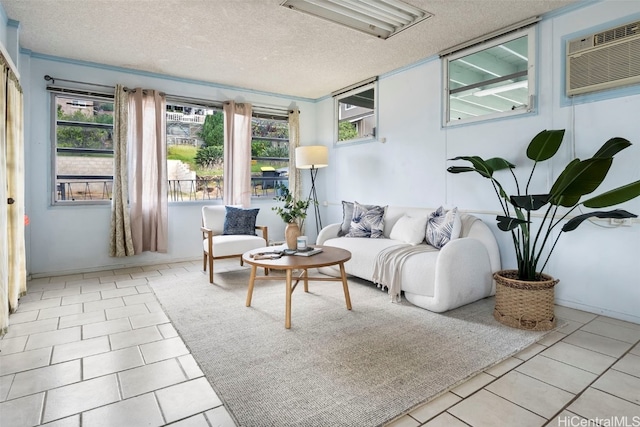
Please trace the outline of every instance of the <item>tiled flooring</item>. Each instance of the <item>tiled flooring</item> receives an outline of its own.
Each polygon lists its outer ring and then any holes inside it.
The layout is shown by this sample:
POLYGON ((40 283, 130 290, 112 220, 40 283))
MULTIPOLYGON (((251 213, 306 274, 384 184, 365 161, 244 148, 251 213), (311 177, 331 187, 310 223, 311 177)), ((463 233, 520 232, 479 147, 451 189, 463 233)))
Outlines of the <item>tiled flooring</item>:
MULTIPOLYGON (((231 418, 157 302, 147 283, 148 277, 184 274, 202 269, 199 261, 140 268, 133 268, 38 279, 29 282, 27 295, 21 299, 19 310, 11 315, 9 332, 0 340, 0 425, 14 427, 42 425, 62 427, 163 425, 182 426, 235 426, 231 418)), ((640 325, 557 306, 556 313, 567 325, 548 335, 540 342, 393 422, 388 427, 441 426, 594 426, 596 417, 602 425, 640 426, 640 325)), ((237 261, 216 262, 216 272, 235 267, 237 261)))

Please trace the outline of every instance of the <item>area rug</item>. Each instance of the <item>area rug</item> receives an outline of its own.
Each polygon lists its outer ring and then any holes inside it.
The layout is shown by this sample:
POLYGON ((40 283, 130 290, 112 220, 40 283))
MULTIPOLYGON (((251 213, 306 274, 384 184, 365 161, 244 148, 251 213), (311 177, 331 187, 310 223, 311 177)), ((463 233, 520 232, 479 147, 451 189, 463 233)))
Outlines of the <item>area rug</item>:
POLYGON ((493 298, 485 299, 442 314, 433 313, 405 302, 391 303, 388 296, 369 282, 350 278, 349 285, 353 310, 346 310, 342 285, 338 282, 310 282, 310 293, 304 293, 301 283, 292 296, 292 325, 290 330, 284 329, 285 281, 257 281, 251 307, 244 306, 250 269, 238 266, 234 271, 216 272, 215 284, 208 283, 208 275, 198 272, 175 278, 151 278, 150 284, 160 303, 222 401, 239 426, 255 427, 278 426, 380 426, 462 382, 480 371, 497 363, 540 339, 545 333, 513 329, 500 324, 492 318, 493 298))

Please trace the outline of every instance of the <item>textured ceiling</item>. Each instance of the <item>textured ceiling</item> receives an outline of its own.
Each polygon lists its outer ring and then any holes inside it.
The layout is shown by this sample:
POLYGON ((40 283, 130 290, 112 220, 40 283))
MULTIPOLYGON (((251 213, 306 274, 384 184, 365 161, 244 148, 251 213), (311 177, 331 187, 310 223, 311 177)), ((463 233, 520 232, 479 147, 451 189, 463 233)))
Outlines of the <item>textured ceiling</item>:
POLYGON ((282 7, 278 0, 0 0, 8 18, 20 22, 20 46, 36 53, 92 62, 261 91, 315 99, 367 78, 398 69, 434 55, 442 50, 520 21, 577 2, 573 1, 528 0, 406 0, 435 16, 384 41, 359 32, 282 7))

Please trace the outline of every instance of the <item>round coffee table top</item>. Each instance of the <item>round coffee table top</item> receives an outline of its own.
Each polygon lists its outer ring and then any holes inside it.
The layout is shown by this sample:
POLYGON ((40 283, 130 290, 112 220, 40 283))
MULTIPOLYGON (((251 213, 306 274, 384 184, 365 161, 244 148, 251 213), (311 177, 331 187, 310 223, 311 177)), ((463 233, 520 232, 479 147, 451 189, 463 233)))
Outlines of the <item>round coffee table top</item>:
POLYGON ((351 253, 344 249, 327 246, 313 246, 315 247, 322 248, 322 252, 310 256, 284 255, 276 259, 255 259, 250 256, 256 253, 269 253, 279 250, 278 247, 267 247, 255 249, 247 252, 242 255, 243 261, 250 265, 254 265, 259 267, 279 269, 297 269, 316 268, 333 265, 346 262, 351 259, 351 253))

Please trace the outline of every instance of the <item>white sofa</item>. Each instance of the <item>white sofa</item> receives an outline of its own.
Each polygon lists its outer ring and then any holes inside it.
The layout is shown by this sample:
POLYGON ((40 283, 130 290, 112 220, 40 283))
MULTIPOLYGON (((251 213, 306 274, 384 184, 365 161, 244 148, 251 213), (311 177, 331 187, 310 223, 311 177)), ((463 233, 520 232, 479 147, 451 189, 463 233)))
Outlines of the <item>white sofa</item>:
MULTIPOLYGON (((462 226, 459 238, 450 241, 439 250, 431 246, 431 251, 417 253, 406 259, 402 265, 401 280, 401 289, 406 299, 413 304, 434 312, 443 312, 495 294, 495 284, 492 278, 492 273, 501 269, 499 250, 495 237, 489 227, 479 219, 471 215, 461 213, 462 226)), ((351 260, 345 263, 345 269, 349 275, 372 281, 377 256, 382 251, 394 245, 410 246, 402 241, 388 238, 395 224, 405 214, 411 217, 427 217, 434 210, 423 208, 387 206, 384 219, 384 238, 339 237, 338 233, 341 228, 341 223, 330 224, 320 231, 316 244, 348 249, 352 254, 351 260)), ((324 267, 319 271, 332 276, 339 276, 339 271, 334 267, 324 267)), ((419 245, 427 246, 426 240, 419 245)))

